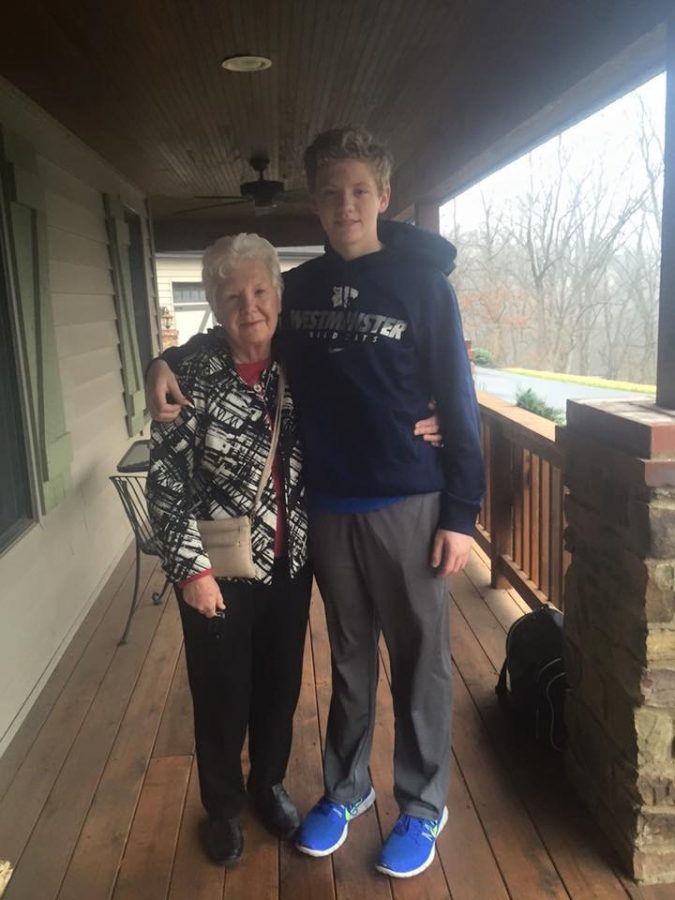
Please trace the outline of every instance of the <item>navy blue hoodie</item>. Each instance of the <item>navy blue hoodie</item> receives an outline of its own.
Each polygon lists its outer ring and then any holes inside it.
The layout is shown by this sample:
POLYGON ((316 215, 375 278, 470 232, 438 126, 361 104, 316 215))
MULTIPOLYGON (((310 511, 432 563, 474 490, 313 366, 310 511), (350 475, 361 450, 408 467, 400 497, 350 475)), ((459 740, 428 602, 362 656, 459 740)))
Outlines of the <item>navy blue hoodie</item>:
MULTIPOLYGON (((398 223, 386 223, 385 248, 347 262, 328 247, 326 254, 284 274, 282 351, 296 404, 304 450, 304 476, 309 495, 354 498, 397 497, 436 491, 443 493, 438 527, 471 534, 485 489, 477 407, 456 298, 443 272, 452 269, 455 248, 441 238, 398 223), (439 450, 413 434, 414 422, 429 415, 428 401, 435 398, 445 446, 439 450)), ((174 366, 183 353, 175 348, 164 356, 174 366)), ((192 338, 186 352, 207 336, 192 338)))
POLYGON ((286 273, 283 307, 284 354, 298 411, 304 450, 304 477, 311 503, 312 495, 357 498, 397 496, 442 491, 439 527, 470 534, 473 529, 484 489, 477 406, 456 298, 445 276, 437 269, 387 246, 382 250, 347 262, 329 248, 325 255, 286 273), (414 422, 427 416, 429 398, 435 398, 444 441, 441 451, 413 434, 414 422))

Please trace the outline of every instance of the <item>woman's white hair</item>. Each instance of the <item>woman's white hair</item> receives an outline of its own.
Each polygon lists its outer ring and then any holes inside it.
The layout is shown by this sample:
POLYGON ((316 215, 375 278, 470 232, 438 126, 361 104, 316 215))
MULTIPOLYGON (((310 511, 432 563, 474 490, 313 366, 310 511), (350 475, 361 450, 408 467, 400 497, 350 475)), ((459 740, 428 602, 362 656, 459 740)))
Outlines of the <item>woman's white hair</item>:
POLYGON ((256 260, 266 265, 272 281, 281 296, 283 289, 283 284, 278 256, 276 250, 270 242, 256 234, 240 233, 233 236, 226 236, 219 239, 205 250, 202 262, 202 280, 207 300, 212 307, 220 290, 227 279, 241 261, 251 259, 256 260))

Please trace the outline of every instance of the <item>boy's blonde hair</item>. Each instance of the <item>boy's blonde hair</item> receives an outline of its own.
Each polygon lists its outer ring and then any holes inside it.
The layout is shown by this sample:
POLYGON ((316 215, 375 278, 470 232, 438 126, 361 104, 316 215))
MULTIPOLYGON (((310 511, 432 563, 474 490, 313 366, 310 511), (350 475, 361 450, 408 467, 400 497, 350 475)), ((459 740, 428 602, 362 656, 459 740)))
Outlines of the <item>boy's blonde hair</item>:
POLYGON ((315 192, 318 172, 321 166, 336 160, 354 159, 368 164, 373 171, 379 191, 382 192, 389 187, 393 161, 392 157, 385 147, 375 142, 369 132, 362 127, 347 126, 324 131, 317 136, 304 153, 304 162, 308 186, 311 192, 315 192))

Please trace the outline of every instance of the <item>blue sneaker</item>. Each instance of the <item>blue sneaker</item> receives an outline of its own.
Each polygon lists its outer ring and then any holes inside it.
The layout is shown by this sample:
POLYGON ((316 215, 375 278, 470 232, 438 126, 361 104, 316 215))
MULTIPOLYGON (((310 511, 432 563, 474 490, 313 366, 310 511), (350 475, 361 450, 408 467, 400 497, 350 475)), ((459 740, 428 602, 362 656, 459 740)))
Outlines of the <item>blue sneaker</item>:
POLYGON ((304 853, 316 857, 327 856, 339 848, 345 841, 348 833, 349 822, 369 809, 375 801, 375 793, 372 785, 367 794, 348 805, 334 803, 324 797, 310 810, 299 829, 296 845, 297 849, 304 853))
POLYGON ((436 839, 446 824, 449 815, 445 806, 439 820, 429 820, 407 815, 401 815, 383 846, 377 866, 377 870, 391 877, 404 878, 411 877, 424 871, 434 860, 436 839))

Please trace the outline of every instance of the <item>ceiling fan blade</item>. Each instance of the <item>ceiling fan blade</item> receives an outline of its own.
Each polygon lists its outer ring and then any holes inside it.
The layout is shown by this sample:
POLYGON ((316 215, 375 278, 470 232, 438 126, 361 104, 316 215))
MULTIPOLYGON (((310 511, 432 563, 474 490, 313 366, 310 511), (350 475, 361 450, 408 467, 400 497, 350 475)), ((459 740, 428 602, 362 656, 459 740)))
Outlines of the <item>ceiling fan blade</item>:
POLYGON ((245 198, 240 198, 236 199, 230 198, 219 202, 207 205, 203 205, 196 207, 187 208, 173 212, 171 215, 180 216, 224 207, 228 206, 241 204, 250 202, 245 198))
POLYGON ((276 197, 275 200, 284 203, 302 203, 309 204, 311 201, 311 194, 305 189, 295 189, 291 190, 285 190, 276 197))

